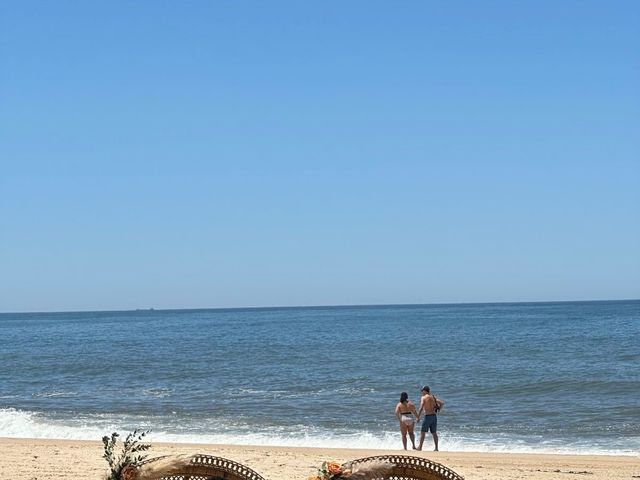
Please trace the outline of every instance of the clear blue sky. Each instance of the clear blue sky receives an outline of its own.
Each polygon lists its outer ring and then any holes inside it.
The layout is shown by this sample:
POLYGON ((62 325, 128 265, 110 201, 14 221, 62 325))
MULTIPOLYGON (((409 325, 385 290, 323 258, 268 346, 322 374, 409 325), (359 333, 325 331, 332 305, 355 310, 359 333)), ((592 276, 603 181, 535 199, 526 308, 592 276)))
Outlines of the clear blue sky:
POLYGON ((27 311, 158 308, 568 300, 640 298, 640 1, 330 2, 144 1, 20 1, 3 1, 0 8, 0 311, 27 311))

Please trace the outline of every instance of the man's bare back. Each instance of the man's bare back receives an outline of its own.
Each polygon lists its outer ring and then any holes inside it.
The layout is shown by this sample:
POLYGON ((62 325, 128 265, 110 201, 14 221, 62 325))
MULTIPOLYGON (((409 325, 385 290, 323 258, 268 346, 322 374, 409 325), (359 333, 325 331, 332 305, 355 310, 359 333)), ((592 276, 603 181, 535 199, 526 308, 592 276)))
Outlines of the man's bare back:
POLYGON ((436 415, 435 407, 436 409, 436 400, 434 396, 428 393, 421 397, 421 404, 420 411, 427 415, 436 415))

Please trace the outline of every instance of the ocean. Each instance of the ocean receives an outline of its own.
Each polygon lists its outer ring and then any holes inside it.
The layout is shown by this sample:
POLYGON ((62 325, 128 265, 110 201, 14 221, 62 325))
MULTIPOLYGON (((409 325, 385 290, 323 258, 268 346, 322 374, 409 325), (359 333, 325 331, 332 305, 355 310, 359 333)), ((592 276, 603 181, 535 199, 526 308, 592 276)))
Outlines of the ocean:
MULTIPOLYGON (((113 431, 125 433, 135 428, 151 429, 150 441, 329 447, 401 449, 401 442, 394 409, 402 390, 417 404, 424 383, 447 404, 439 416, 440 450, 638 455, 640 447, 640 301, 586 302, 327 307, 9 314, 0 314, 0 436, 97 440, 113 431)), ((429 436, 425 448, 433 448, 429 436)))

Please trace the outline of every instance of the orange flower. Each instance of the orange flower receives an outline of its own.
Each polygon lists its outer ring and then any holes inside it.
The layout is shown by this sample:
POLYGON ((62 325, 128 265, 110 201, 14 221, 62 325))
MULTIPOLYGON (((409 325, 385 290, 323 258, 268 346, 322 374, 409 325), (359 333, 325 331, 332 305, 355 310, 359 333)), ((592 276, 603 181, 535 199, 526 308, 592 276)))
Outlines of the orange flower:
POLYGON ((327 470, 330 475, 338 475, 342 473, 342 466, 339 464, 335 462, 329 462, 327 465, 327 470))

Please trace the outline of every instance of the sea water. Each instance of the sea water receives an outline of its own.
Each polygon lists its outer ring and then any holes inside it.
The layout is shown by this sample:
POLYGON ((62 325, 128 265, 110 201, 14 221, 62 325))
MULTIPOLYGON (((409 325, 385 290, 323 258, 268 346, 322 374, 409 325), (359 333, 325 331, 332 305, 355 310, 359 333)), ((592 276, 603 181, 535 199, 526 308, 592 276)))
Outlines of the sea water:
POLYGON ((12 314, 0 314, 0 437, 99 439, 115 430, 124 433, 135 428, 151 429, 151 441, 335 447, 401 448, 394 408, 403 390, 418 404, 421 386, 426 384, 447 404, 439 417, 440 446, 442 450, 622 454, 636 455, 640 448, 640 301, 546 303, 382 306, 12 314))

